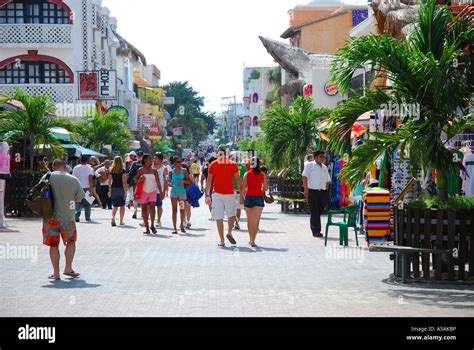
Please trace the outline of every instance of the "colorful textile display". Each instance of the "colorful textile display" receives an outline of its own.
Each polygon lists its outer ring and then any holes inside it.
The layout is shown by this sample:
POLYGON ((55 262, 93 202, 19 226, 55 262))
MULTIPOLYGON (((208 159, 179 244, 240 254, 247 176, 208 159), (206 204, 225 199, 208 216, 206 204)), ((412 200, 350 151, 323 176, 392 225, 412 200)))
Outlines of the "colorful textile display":
POLYGON ((391 224, 390 219, 391 215, 390 210, 390 192, 382 188, 369 188, 365 190, 363 197, 364 199, 364 224, 363 226, 367 241, 370 243, 384 242, 389 240, 391 231, 391 224))

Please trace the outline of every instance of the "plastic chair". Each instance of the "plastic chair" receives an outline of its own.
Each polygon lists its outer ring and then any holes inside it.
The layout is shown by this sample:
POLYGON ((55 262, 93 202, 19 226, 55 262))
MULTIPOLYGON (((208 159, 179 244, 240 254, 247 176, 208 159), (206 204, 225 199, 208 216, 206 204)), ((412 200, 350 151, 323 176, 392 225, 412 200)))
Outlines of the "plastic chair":
POLYGON ((329 211, 328 216, 328 222, 326 226, 325 239, 325 246, 327 246, 328 236, 330 226, 335 226, 339 227, 339 231, 340 245, 348 246, 348 228, 354 228, 357 246, 359 246, 358 237, 358 232, 357 221, 356 219, 357 215, 358 207, 354 206, 346 207, 333 211, 329 211), (333 216, 337 214, 344 214, 343 221, 333 221, 333 216))

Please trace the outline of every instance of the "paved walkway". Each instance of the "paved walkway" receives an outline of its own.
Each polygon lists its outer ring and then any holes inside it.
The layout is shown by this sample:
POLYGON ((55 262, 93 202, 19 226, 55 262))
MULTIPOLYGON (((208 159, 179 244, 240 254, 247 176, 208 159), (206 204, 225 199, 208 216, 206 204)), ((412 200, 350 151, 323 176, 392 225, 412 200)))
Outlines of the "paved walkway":
MULTIPOLYGON (((127 212, 128 228, 114 228, 110 226, 109 211, 93 210, 94 224, 80 223, 78 248, 74 268, 83 274, 81 279, 50 282, 46 278, 51 271, 47 248, 41 245, 40 221, 36 220, 6 220, 11 232, 0 232, 0 317, 11 316, 25 317, 94 316, 303 316, 391 316, 399 317, 474 316, 474 286, 459 286, 453 287, 428 285, 402 286, 385 282, 394 267, 387 254, 371 253, 365 248, 338 248, 337 232, 331 230, 331 247, 325 250, 323 240, 313 238, 308 231, 308 216, 281 215, 277 204, 266 208, 261 227, 263 231, 257 239, 261 247, 256 253, 247 247, 248 237, 244 231, 234 234, 239 244, 236 248, 218 249, 216 225, 208 220, 209 214, 205 207, 193 211, 193 228, 188 235, 171 236, 168 200, 165 206, 164 228, 157 237, 143 235, 137 221, 131 219, 131 213, 127 212)), ((352 235, 350 245, 355 246, 352 235)))

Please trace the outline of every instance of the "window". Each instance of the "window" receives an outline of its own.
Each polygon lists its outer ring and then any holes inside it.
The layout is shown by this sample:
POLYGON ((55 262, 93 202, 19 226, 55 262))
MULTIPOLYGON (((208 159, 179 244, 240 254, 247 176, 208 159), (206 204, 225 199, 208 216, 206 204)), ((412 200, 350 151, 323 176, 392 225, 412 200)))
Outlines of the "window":
POLYGON ((24 61, 26 62, 19 63, 15 62, 0 69, 0 84, 66 84, 70 83, 70 77, 62 67, 52 62, 36 61, 24 61))
POLYGON ((24 0, 22 1, 8 3, 0 9, 0 24, 22 24, 26 23, 31 24, 69 24, 68 13, 61 7, 51 2, 38 0, 24 0))
POLYGON ((259 99, 259 97, 257 93, 254 93, 253 96, 253 103, 258 103, 259 99))

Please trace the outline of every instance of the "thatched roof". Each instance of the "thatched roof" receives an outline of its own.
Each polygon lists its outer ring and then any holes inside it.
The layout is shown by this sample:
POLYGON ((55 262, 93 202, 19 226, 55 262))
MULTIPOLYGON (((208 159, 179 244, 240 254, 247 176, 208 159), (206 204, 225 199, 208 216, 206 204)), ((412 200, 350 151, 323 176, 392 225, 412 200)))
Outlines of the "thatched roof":
POLYGON ((314 69, 329 68, 333 58, 333 54, 323 53, 313 53, 297 47, 288 45, 272 39, 260 36, 259 37, 268 52, 283 69, 293 75, 293 76, 303 78, 304 73, 314 69))
POLYGON ((386 32, 393 37, 402 40, 411 32, 413 25, 418 20, 418 13, 416 5, 419 0, 401 0, 397 1, 377 0, 373 0, 372 4, 374 11, 374 15, 376 19, 378 32, 382 33, 386 32))
POLYGON ((119 48, 117 49, 117 53, 131 58, 136 62, 140 59, 143 65, 147 65, 145 56, 134 46, 126 40, 120 35, 115 31, 112 32, 116 36, 119 41, 119 48))
POLYGON ((304 84, 305 86, 305 81, 299 79, 295 79, 290 81, 286 84, 282 86, 278 89, 278 94, 281 98, 282 97, 287 94, 292 95, 294 95, 298 93, 303 94, 304 84))

